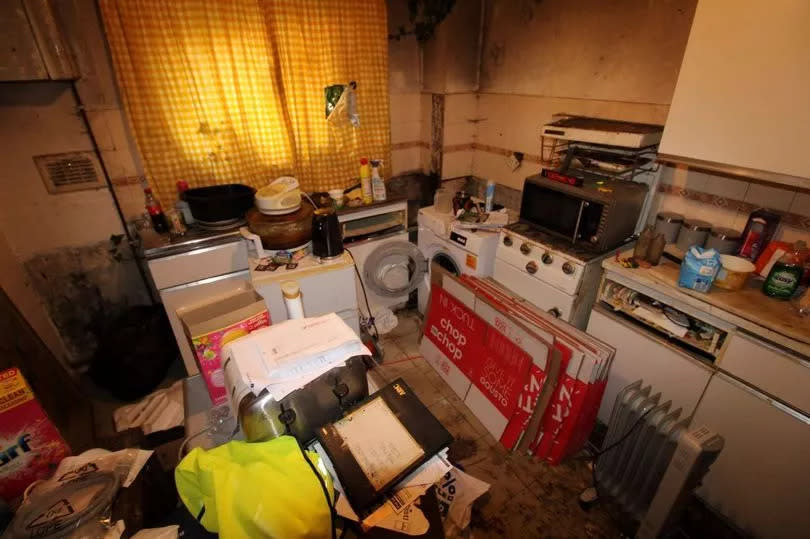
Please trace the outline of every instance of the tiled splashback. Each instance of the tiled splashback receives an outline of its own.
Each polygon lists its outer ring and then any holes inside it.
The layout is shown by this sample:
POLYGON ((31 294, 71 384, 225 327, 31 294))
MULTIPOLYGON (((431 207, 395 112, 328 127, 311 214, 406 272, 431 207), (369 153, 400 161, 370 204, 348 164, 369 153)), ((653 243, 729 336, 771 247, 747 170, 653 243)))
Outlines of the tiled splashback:
MULTIPOLYGON (((582 100, 501 94, 446 94, 443 100, 435 100, 431 94, 423 93, 392 101, 392 157, 395 172, 418 169, 429 172, 440 163, 441 177, 454 191, 463 188, 474 195, 483 196, 487 178, 497 181, 496 202, 515 210, 519 209, 521 189, 525 178, 540 171, 540 129, 556 113, 562 112, 651 123, 664 124, 668 106, 589 100, 582 100), (512 152, 521 152, 524 156, 520 167, 513 172, 506 162, 512 152), (441 159, 431 160, 431 149, 442 148, 441 159), (404 140, 418 132, 418 139, 404 140), (443 103, 443 112, 436 110, 443 103)), ((767 207, 784 213, 777 239, 792 241, 805 238, 810 244, 810 192, 723 176, 679 167, 663 166, 660 188, 650 214, 651 220, 658 211, 673 211, 718 225, 742 230, 751 211, 759 207, 767 207)))
POLYGON ((787 187, 748 181, 690 169, 682 166, 676 167, 665 166, 662 170, 659 192, 652 210, 651 219, 658 211, 674 211, 685 216, 704 220, 716 225, 742 230, 751 212, 758 208, 765 207, 780 212, 783 218, 776 238, 786 241, 804 240, 810 242, 810 193, 787 187))
MULTIPOLYGON (((487 180, 472 176, 443 180, 441 186, 453 193, 463 191, 473 196, 484 199, 485 195, 487 180)), ((508 209, 519 213, 522 192, 507 186, 497 184, 495 190, 494 203, 502 205, 508 209)))

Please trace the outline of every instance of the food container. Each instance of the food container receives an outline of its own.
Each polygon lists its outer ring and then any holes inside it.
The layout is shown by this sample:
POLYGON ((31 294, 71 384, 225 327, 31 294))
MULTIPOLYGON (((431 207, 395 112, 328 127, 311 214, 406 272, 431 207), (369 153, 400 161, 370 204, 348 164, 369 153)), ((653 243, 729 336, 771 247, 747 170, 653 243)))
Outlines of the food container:
POLYGON ((755 268, 754 264, 743 258, 727 254, 721 254, 721 267, 713 283, 717 287, 729 290, 738 290, 742 288, 755 268))
POLYGON ((679 250, 686 252, 693 246, 698 246, 702 247, 705 243, 712 226, 711 224, 705 221, 694 219, 686 219, 682 224, 678 235, 676 245, 679 250))
POLYGON ((185 334, 194 352, 196 361, 207 388, 212 404, 217 405, 226 403, 228 399, 224 376, 222 350, 229 342, 244 336, 257 329, 271 325, 270 316, 264 298, 252 289, 243 289, 233 294, 218 298, 204 304, 185 309, 181 308, 177 312, 185 334))
POLYGON ((450 214, 453 209, 453 195, 447 188, 438 188, 434 195, 434 204, 436 212, 443 214, 450 214))
POLYGON ((663 234, 667 244, 676 242, 682 224, 684 220, 683 215, 672 212, 659 212, 656 217, 655 228, 655 234, 663 234))
POLYGON ((739 247, 741 236, 740 232, 729 228, 719 227, 712 227, 709 236, 705 245, 708 248, 713 248, 722 254, 732 254, 736 253, 739 247))
POLYGON ((680 267, 678 286, 705 293, 709 292, 713 281, 714 281, 721 267, 721 262, 720 255, 714 249, 705 249, 699 246, 694 245, 685 252, 683 260, 680 267))
POLYGON ((255 208, 248 210, 245 217, 251 233, 259 236, 264 249, 276 250, 297 248, 312 240, 312 218, 314 211, 313 205, 304 202, 299 210, 285 215, 265 215, 255 208))
POLYGON ((334 202, 336 209, 341 209, 344 205, 344 191, 341 189, 333 189, 328 191, 330 197, 334 202))

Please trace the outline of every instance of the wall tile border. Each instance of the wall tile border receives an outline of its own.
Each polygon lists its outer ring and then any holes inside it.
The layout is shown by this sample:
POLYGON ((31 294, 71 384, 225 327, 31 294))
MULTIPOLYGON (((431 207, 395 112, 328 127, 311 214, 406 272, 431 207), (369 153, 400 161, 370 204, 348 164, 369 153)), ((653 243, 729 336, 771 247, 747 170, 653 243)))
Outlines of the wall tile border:
MULTIPOLYGON (((658 189, 659 193, 670 196, 679 196, 692 201, 732 211, 736 211, 747 214, 759 208, 756 204, 700 191, 688 189, 665 183, 660 183, 658 189)), ((440 154, 474 150, 486 152, 507 157, 512 154, 513 150, 473 142, 469 143, 444 146, 439 153, 440 154)), ((810 231, 810 217, 789 212, 777 211, 782 217, 782 224, 803 230, 810 231)), ((415 147, 428 148, 435 152, 435 146, 423 141, 409 141, 391 145, 393 150, 415 147)), ((535 154, 524 154, 524 161, 536 164, 541 164, 540 156, 535 154)))
POLYGON ((131 185, 146 184, 145 176, 129 176, 123 177, 111 178, 110 182, 115 186, 127 185, 131 185))
POLYGON ((430 149, 430 144, 426 142, 422 141, 407 141, 405 142, 395 143, 391 145, 392 151, 408 149, 417 147, 421 148, 430 149))
MULTIPOLYGON (((750 213, 759 208, 759 206, 744 201, 733 199, 695 190, 691 190, 665 183, 661 183, 658 188, 658 192, 666 195, 680 197, 693 201, 726 209, 743 213, 750 213)), ((774 211, 782 216, 782 224, 794 227, 800 229, 810 231, 810 217, 788 212, 774 211)))

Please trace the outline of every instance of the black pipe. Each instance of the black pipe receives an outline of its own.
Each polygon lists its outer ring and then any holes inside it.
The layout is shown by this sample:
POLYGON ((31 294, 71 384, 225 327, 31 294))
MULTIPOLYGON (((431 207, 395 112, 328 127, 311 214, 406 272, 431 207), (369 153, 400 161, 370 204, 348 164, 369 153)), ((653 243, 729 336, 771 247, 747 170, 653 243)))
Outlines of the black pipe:
POLYGON ((98 158, 104 178, 111 195, 129 246, 134 256, 134 261, 148 294, 152 304, 159 303, 159 299, 154 296, 151 283, 138 257, 136 247, 140 244, 132 237, 115 190, 95 136, 92 129, 87 113, 75 84, 75 81, 71 81, 71 89, 75 100, 77 104, 77 108, 83 120, 94 151, 98 158))

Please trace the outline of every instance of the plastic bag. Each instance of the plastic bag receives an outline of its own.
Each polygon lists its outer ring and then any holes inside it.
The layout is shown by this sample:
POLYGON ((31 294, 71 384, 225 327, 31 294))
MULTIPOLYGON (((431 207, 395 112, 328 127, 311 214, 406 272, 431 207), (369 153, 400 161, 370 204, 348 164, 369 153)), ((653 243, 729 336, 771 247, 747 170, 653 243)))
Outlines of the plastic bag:
POLYGON ((25 500, 18 510, 9 526, 5 536, 13 539, 32 537, 44 538, 51 537, 113 537, 121 536, 111 518, 111 507, 120 488, 130 485, 153 452, 135 449, 126 449, 112 453, 102 449, 92 449, 78 456, 63 459, 50 479, 32 484, 26 493, 25 500))
POLYGON ((695 290, 701 292, 708 292, 721 266, 721 259, 719 253, 714 249, 707 249, 697 246, 692 246, 685 254, 681 265, 678 286, 695 290))
POLYGON ((472 506, 476 499, 489 490, 489 484, 469 475, 454 466, 436 485, 436 492, 439 504, 439 508, 443 521, 445 533, 448 537, 459 535, 470 524, 472 506))
POLYGON ((356 82, 352 81, 347 85, 332 85, 324 88, 325 102, 325 113, 327 121, 334 125, 338 125, 346 120, 353 127, 359 127, 360 123, 357 107, 356 82))

